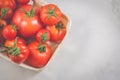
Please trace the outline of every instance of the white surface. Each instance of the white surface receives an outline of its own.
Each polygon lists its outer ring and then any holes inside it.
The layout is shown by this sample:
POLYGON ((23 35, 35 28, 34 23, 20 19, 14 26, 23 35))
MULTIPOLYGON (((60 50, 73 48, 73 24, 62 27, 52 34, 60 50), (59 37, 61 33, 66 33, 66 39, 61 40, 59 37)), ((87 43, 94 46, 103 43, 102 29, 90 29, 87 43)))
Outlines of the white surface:
POLYGON ((57 52, 56 56, 44 70, 40 72, 35 72, 28 70, 25 69, 12 64, 0 58, 0 80, 120 80, 120 75, 119 77, 120 71, 120 34, 119 13, 118 15, 119 11, 120 5, 119 7, 120 1, 118 0, 46 0, 50 2, 57 4, 65 13, 69 15, 72 21, 72 26, 68 36, 58 53, 57 52))

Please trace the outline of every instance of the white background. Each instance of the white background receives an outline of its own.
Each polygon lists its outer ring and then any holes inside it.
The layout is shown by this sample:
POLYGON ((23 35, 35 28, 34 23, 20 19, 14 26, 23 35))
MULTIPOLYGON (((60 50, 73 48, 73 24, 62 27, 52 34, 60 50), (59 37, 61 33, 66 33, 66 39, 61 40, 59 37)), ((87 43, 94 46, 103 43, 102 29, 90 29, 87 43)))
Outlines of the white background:
POLYGON ((120 1, 118 0, 47 0, 48 2, 57 4, 61 9, 64 13, 66 13, 70 17, 72 21, 72 25, 69 34, 65 40, 64 43, 61 48, 53 59, 47 66, 44 70, 40 72, 36 72, 19 67, 0 58, 0 80, 120 80, 120 32, 119 15, 120 1))

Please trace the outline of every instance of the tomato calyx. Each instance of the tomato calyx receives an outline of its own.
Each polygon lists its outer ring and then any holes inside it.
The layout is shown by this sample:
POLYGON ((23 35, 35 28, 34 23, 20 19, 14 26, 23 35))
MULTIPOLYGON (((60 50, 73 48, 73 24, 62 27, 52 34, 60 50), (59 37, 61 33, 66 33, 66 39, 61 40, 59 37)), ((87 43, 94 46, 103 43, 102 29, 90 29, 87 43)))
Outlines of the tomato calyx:
POLYGON ((54 13, 56 10, 56 6, 54 9, 50 9, 49 5, 48 8, 48 13, 47 11, 48 16, 48 19, 51 19, 49 18, 53 16, 56 17, 58 16, 54 13))
POLYGON ((5 17, 9 9, 5 8, 3 8, 0 10, 1 14, 1 17, 0 18, 1 18, 5 17))
POLYGON ((12 29, 17 30, 16 26, 13 24, 11 24, 12 29))
POLYGON ((41 41, 45 43, 48 39, 47 34, 49 33, 47 32, 43 33, 45 34, 40 35, 41 37, 41 41))
POLYGON ((39 47, 38 45, 38 49, 42 54, 42 52, 46 52, 46 46, 45 46, 40 43, 39 47))
POLYGON ((17 40, 15 40, 14 45, 14 47, 9 46, 4 48, 6 48, 7 49, 3 51, 6 52, 7 52, 7 53, 16 57, 17 56, 20 54, 20 48, 17 47, 17 40))
POLYGON ((22 11, 28 16, 26 17, 33 17, 35 15, 34 8, 33 6, 29 12, 27 12, 27 11, 23 9, 22 11))
POLYGON ((59 30, 61 30, 63 28, 63 24, 60 22, 56 24, 56 28, 59 30))

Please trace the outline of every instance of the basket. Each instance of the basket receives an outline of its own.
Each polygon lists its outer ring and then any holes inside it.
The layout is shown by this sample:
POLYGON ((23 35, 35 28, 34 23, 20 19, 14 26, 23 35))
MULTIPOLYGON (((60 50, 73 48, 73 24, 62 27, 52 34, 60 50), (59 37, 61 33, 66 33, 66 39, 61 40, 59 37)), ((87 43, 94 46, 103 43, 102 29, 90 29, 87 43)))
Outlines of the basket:
MULTIPOLYGON (((71 24, 71 22, 68 16, 63 13, 61 21, 64 25, 65 27, 66 25, 66 30, 67 30, 66 34, 64 38, 59 44, 54 43, 50 44, 54 47, 52 47, 53 53, 53 54, 45 67, 40 68, 36 68, 28 65, 25 63, 17 64, 11 61, 9 57, 8 59, 8 56, 7 56, 1 52, 0 53, 0 57, 18 66, 28 69, 36 71, 39 71, 43 69, 49 64, 51 60, 53 60, 54 57, 58 50, 59 48, 60 50, 61 45, 66 37, 69 31, 71 24), (53 45, 54 45, 55 46, 53 46, 53 45)), ((33 1, 32 5, 33 3, 39 6, 40 7, 44 5, 49 4, 45 1, 43 0, 33 0, 33 1)), ((30 2, 30 4, 31 4, 31 3, 30 2)), ((1 47, 1 49, 2 49, 2 48, 1 47)))

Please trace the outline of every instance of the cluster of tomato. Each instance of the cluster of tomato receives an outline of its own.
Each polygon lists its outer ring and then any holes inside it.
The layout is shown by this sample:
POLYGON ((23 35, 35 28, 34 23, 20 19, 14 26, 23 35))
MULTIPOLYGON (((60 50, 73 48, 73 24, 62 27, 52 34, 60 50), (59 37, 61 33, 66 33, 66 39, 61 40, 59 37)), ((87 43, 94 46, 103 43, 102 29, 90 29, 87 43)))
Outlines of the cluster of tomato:
POLYGON ((46 65, 53 53, 53 52, 50 45, 48 43, 52 42, 56 43, 60 43, 64 37, 66 33, 66 29, 62 22, 61 21, 62 13, 58 7, 56 5, 52 4, 47 4, 44 6, 40 7, 36 5, 32 5, 27 3, 31 0, 0 0, 0 43, 2 43, 4 47, 5 48, 4 53, 7 54, 10 59, 14 62, 19 64, 25 62, 30 65, 34 67, 42 67, 46 65))

